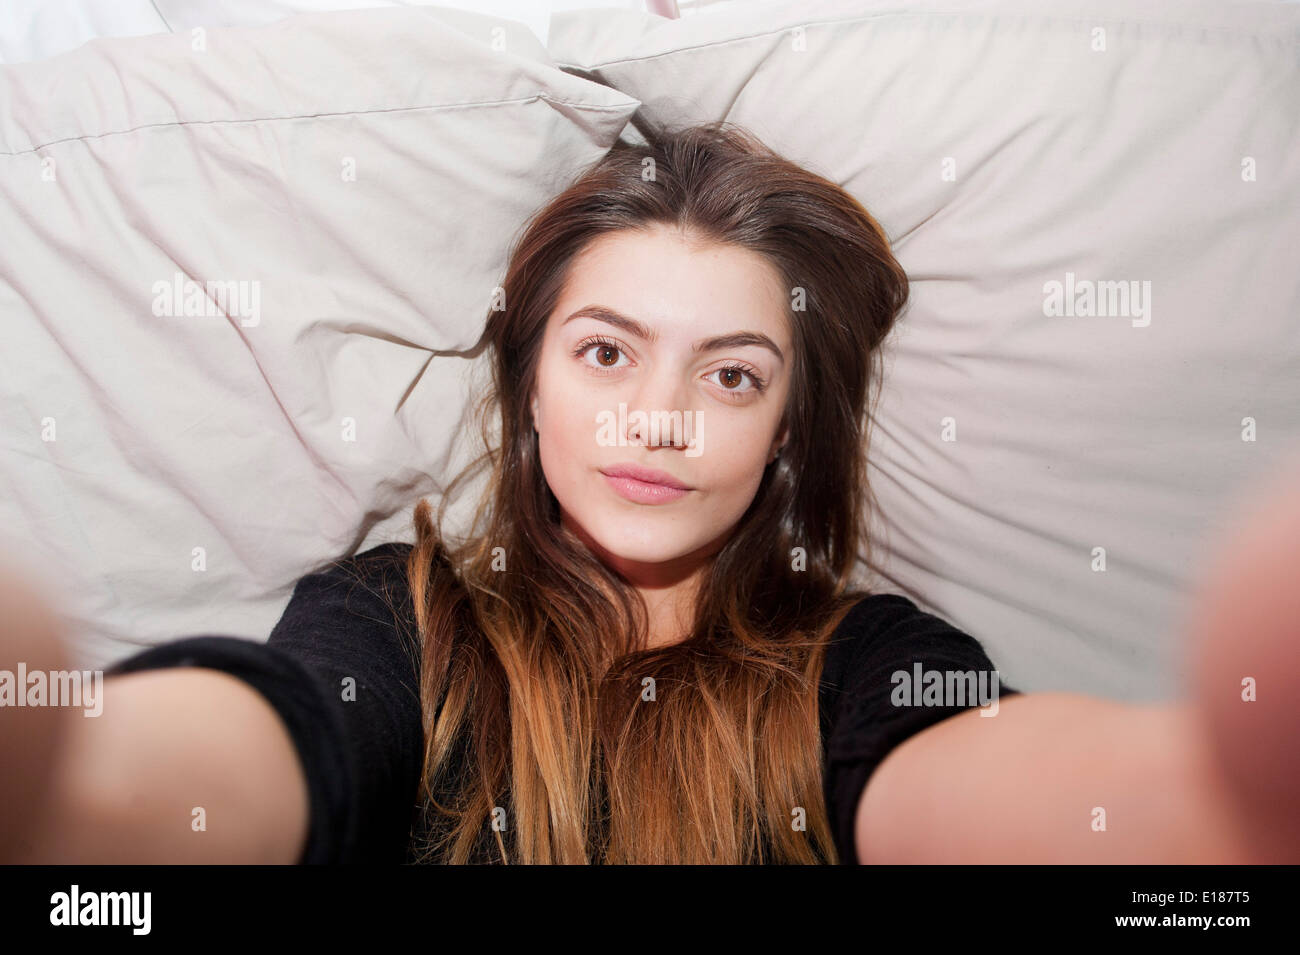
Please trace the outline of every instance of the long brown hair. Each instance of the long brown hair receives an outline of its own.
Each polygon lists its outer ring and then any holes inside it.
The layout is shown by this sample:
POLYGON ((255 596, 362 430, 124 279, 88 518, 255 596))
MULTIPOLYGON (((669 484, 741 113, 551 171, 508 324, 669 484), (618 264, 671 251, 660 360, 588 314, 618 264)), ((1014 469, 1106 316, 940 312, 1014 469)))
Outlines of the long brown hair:
POLYGON ((493 387, 481 406, 485 453, 445 492, 435 527, 427 500, 413 512, 417 542, 406 563, 419 633, 426 747, 418 857, 424 862, 500 861, 530 863, 712 863, 837 861, 823 798, 818 686, 828 638, 859 594, 846 592, 855 557, 865 552, 864 524, 870 499, 864 458, 881 342, 908 298, 908 281, 878 223, 843 188, 775 154, 742 128, 725 123, 643 130, 647 145, 618 144, 531 219, 512 251, 503 287, 505 308, 489 312, 484 340, 491 350, 493 387), (673 225, 692 237, 744 247, 767 256, 790 289, 794 355, 783 451, 767 468, 751 505, 704 575, 689 637, 679 644, 646 650, 646 608, 635 590, 563 528, 542 469, 529 407, 543 334, 575 256, 597 237, 657 223, 673 225), (456 486, 483 467, 491 471, 470 532, 453 546, 439 530, 456 486), (489 436, 493 420, 500 420, 500 442, 489 436))

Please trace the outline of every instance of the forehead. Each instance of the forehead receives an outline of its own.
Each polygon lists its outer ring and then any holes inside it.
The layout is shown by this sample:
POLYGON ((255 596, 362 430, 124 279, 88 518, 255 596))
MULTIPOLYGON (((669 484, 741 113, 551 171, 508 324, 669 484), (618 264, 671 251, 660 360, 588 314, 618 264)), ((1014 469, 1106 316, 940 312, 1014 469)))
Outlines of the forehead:
POLYGON ((687 237, 667 225, 656 224, 643 231, 622 231, 598 237, 574 259, 551 321, 562 321, 575 309, 594 302, 636 318, 657 330, 662 338, 692 338, 744 329, 766 333, 785 350, 789 343, 788 312, 789 293, 778 269, 762 255, 740 246, 720 244, 687 237))

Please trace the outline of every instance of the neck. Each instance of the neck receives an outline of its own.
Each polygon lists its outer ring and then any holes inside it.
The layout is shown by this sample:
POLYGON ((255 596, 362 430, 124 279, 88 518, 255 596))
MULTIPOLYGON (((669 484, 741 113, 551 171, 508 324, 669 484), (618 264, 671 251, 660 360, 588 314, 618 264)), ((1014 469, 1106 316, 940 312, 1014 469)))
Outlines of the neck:
POLYGON ((620 575, 642 597, 648 612, 648 630, 646 648, 653 649, 682 642, 690 633, 699 586, 711 562, 711 558, 721 546, 722 539, 671 560, 659 562, 644 562, 626 559, 602 547, 579 527, 563 519, 562 524, 571 531, 611 569, 620 575))

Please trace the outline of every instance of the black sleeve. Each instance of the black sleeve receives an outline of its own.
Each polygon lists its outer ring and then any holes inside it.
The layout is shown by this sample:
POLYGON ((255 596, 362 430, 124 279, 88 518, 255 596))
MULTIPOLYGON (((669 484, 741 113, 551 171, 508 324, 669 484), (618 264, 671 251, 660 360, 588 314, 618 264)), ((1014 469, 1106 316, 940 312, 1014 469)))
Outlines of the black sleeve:
POLYGON ((843 864, 856 864, 856 809, 869 777, 891 751, 908 738, 953 715, 980 704, 978 681, 975 699, 930 699, 940 705, 916 705, 908 688, 914 683, 915 667, 919 663, 923 678, 926 671, 973 671, 977 678, 983 673, 989 701, 1019 693, 993 675, 994 666, 977 640, 940 618, 920 610, 912 601, 898 593, 867 596, 851 609, 837 629, 823 677, 835 690, 830 729, 826 743, 825 796, 838 853, 843 864), (893 677, 899 670, 909 675, 907 683, 893 677))
POLYGON ((311 812, 308 840, 299 864, 401 862, 405 860, 423 755, 423 728, 417 681, 419 653, 411 601, 404 574, 404 559, 410 545, 386 544, 302 577, 267 643, 217 634, 186 637, 137 653, 106 671, 106 675, 166 667, 197 666, 222 670, 245 680, 267 698, 285 723, 299 755, 308 784, 311 812))

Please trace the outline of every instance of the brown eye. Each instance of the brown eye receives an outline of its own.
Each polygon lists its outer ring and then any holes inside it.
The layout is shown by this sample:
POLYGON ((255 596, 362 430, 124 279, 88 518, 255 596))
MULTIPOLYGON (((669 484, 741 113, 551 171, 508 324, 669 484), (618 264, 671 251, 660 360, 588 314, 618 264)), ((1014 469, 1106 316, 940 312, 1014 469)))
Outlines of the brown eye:
POLYGON ((583 341, 575 350, 574 354, 588 367, 597 370, 614 370, 631 364, 623 353, 622 348, 608 341, 583 341))
POLYGON ((740 367, 734 366, 728 366, 709 373, 708 379, 716 382, 721 390, 728 392, 728 397, 733 397, 737 400, 763 390, 764 385, 760 381, 756 374, 740 367))

